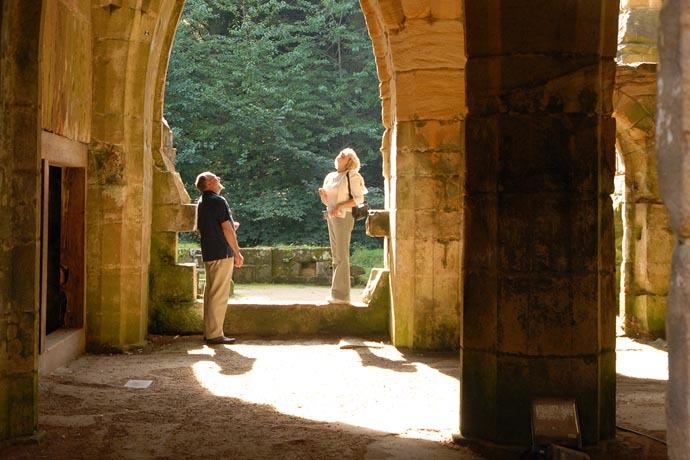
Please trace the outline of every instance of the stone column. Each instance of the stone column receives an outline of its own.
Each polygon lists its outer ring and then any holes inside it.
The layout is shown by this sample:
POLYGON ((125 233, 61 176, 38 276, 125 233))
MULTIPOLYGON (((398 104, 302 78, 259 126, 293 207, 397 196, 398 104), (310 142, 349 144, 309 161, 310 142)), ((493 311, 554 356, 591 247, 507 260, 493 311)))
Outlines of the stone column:
POLYGON ((690 113, 690 56, 687 44, 690 40, 690 0, 666 0, 661 11, 661 23, 659 39, 659 58, 657 132, 659 184, 662 196, 667 207, 675 237, 666 325, 669 350, 669 380, 667 394, 667 437, 669 458, 673 460, 690 458, 690 341, 690 113))
POLYGON ((39 69, 38 64, 41 15, 41 2, 27 2, 23 0, 7 0, 1 2, 0 27, 2 34, 0 38, 0 211, 2 218, 0 225, 0 441, 10 438, 32 435, 37 428, 38 418, 38 341, 40 209, 40 185, 39 114, 39 69))
POLYGON ((391 335, 395 345, 418 348, 457 348, 459 343, 460 265, 462 217, 462 197, 465 97, 465 58, 462 1, 438 1, 362 0, 362 6, 374 47, 381 86, 384 125, 387 129, 383 142, 384 168, 387 174, 387 206, 390 211, 391 235, 388 241, 392 294, 391 335))
POLYGON ((610 116, 614 80, 618 2, 614 0, 590 2, 466 1, 468 113, 466 135, 466 193, 463 340, 461 350, 461 435, 466 438, 503 444, 526 445, 530 444, 530 406, 532 397, 571 397, 577 401, 584 443, 591 444, 615 437, 615 262, 611 194, 613 186, 615 121, 610 116))
POLYGON ((171 22, 174 31, 182 1, 153 0, 142 2, 124 2, 117 0, 106 0, 92 4, 93 27, 94 87, 92 138, 89 160, 87 197, 87 306, 87 346, 92 350, 119 349, 142 344, 147 334, 149 290, 149 271, 152 225, 153 183, 153 124, 161 121, 160 112, 153 109, 160 104, 160 73, 165 71, 170 46, 171 22))

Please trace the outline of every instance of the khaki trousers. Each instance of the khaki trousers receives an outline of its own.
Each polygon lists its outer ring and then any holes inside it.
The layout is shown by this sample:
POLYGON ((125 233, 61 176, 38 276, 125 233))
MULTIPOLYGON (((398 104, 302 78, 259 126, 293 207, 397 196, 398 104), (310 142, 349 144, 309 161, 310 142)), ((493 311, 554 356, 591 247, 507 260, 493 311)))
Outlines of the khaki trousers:
POLYGON ((354 220, 351 213, 348 212, 344 218, 334 217, 328 219, 329 236, 332 255, 332 264, 333 268, 331 292, 331 298, 337 300, 346 301, 350 302, 350 270, 349 255, 351 234, 354 224, 354 220))
POLYGON ((223 326, 230 293, 234 258, 227 258, 208 262, 204 262, 206 280, 204 290, 204 335, 205 339, 215 339, 224 335, 223 326))

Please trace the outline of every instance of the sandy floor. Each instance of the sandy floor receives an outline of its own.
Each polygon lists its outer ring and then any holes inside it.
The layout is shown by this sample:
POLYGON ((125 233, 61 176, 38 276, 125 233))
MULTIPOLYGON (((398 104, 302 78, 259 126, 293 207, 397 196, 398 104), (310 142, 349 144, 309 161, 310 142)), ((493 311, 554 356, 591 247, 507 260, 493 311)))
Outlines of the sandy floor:
MULTIPOLYGON (((518 458, 493 451, 474 451, 451 444, 450 437, 458 428, 459 371, 457 353, 404 353, 387 344, 357 340, 242 341, 235 345, 210 348, 202 344, 199 337, 157 338, 151 348, 131 355, 85 356, 40 381, 39 424, 45 435, 39 444, 14 445, 0 453, 0 458, 39 459, 109 458, 116 459, 226 458, 231 459, 447 459, 518 458), (132 379, 153 381, 148 389, 131 389, 124 386, 132 379)), ((664 351, 619 339, 619 377, 619 423, 636 430, 663 437, 664 351)), ((665 458, 664 446, 639 435, 620 432, 618 446, 609 458, 650 459, 665 458)))
MULTIPOLYGON (((258 304, 267 303, 274 304, 277 302, 285 303, 298 302, 315 302, 319 303, 325 302, 330 293, 330 286, 292 285, 270 284, 235 284, 234 293, 230 299, 230 303, 241 303, 258 304)), ((362 296, 363 288, 351 288, 351 301, 355 302, 359 302, 362 296)))

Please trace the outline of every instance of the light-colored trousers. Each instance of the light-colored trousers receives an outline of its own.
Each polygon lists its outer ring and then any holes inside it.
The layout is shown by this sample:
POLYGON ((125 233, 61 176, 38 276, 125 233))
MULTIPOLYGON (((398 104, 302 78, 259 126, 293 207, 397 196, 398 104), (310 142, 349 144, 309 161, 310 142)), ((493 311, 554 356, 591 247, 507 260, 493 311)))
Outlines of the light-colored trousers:
POLYGON ((336 300, 346 301, 350 301, 350 270, 349 255, 351 234, 354 224, 354 220, 351 213, 348 212, 344 218, 334 217, 328 218, 328 226, 333 268, 331 292, 331 297, 336 300))
POLYGON ((208 262, 204 262, 206 280, 204 290, 204 335, 205 339, 215 339, 224 335, 223 326, 230 293, 234 258, 227 258, 208 262))

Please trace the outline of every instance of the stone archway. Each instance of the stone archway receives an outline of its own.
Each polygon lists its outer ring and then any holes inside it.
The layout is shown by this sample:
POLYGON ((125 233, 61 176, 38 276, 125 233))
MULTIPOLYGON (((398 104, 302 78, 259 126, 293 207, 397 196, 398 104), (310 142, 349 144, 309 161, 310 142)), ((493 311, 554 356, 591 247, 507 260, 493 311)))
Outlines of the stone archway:
MULTIPOLYGON (((617 9, 612 2, 568 2, 568 9, 556 1, 543 11, 534 11, 529 2, 508 9, 502 2, 461 2, 457 0, 361 0, 373 44, 381 86, 385 135, 382 143, 387 206, 392 214, 388 261, 392 275, 392 335, 396 345, 420 348, 461 347, 463 380, 461 409, 463 436, 501 443, 527 443, 529 399, 536 395, 575 397, 580 405, 586 443, 609 439, 613 436, 615 381, 614 353, 613 266, 612 215, 607 184, 612 184, 614 127, 610 116, 617 9)), ((144 341, 151 296, 155 294, 155 265, 174 267, 174 260, 158 244, 189 224, 188 197, 177 189, 168 149, 172 148, 161 118, 164 81, 170 47, 183 2, 158 0, 106 0, 81 4, 91 8, 69 13, 85 17, 92 30, 94 98, 84 112, 90 128, 87 211, 88 343, 92 349, 126 348, 144 341)), ((13 427, 35 427, 35 354, 18 352, 16 369, 25 372, 15 385, 25 404, 13 427)), ((25 346, 34 346, 35 312, 27 314, 20 328, 25 346)), ((39 24, 12 23, 12 43, 25 44, 17 25, 39 37, 39 24)), ((33 261, 36 240, 20 241, 11 249, 33 261)), ((17 1, 5 0, 3 11, 33 10, 17 1)), ((12 180, 37 179, 32 155, 28 175, 12 174, 12 180)), ((18 70, 29 72, 27 82, 39 71, 17 58, 18 70)), ((31 101, 19 114, 34 118, 39 104, 31 101)), ((37 279, 25 279, 28 298, 37 290, 37 279)), ((35 216, 36 198, 26 203, 31 209, 21 217, 35 216)))

